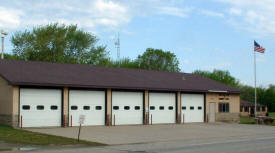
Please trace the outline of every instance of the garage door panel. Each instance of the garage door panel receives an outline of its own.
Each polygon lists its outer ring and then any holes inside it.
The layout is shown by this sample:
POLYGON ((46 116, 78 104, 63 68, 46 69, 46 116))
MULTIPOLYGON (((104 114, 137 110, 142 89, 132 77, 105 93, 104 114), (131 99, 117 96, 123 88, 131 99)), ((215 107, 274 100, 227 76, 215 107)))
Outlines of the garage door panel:
POLYGON ((113 92, 112 93, 112 118, 113 124, 120 125, 140 124, 144 123, 143 122, 143 93, 141 92, 129 92, 115 91, 113 92))
POLYGON ((186 122, 184 123, 200 122, 204 122, 204 95, 202 94, 182 94, 181 97, 181 101, 182 109, 181 114, 183 119, 184 118, 182 121, 186 122))
POLYGON ((175 93, 150 93, 149 96, 149 120, 151 124, 151 119, 153 124, 170 123, 175 123, 176 119, 175 111, 176 109, 175 105, 176 101, 176 97, 175 93))
POLYGON ((61 114, 62 110, 61 105, 61 96, 62 91, 58 89, 35 89, 21 88, 20 91, 20 126, 22 121, 22 127, 36 127, 57 126, 61 126, 61 114), (53 108, 54 105, 54 110, 53 108))
POLYGON ((70 125, 74 126, 78 126, 79 124, 79 118, 80 114, 85 116, 85 120, 83 126, 100 125, 105 125, 105 93, 104 91, 100 91, 80 90, 70 90, 69 95, 69 107, 70 125))

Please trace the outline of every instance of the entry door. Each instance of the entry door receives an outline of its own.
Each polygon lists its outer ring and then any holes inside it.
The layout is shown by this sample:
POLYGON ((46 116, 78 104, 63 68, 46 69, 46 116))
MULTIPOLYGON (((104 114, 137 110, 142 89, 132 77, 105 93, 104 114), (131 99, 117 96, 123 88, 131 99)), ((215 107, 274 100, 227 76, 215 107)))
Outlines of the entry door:
POLYGON ((210 103, 210 107, 209 118, 209 122, 215 122, 216 106, 216 104, 214 103, 210 103))
POLYGON ((105 125, 105 92, 103 91, 80 90, 79 90, 70 90, 69 95, 69 122, 71 126, 78 126, 79 124, 79 118, 82 114, 83 115, 85 116, 84 124, 83 125, 85 126, 100 125, 105 125))
POLYGON ((61 103, 62 99, 61 96, 62 90, 56 89, 37 89, 21 88, 20 91, 20 116, 19 120, 20 124, 19 125, 23 127, 40 127, 57 126, 61 126, 62 107, 61 103))
POLYGON ((174 93, 149 93, 149 123, 155 124, 168 123, 175 123, 176 119, 176 104, 175 106, 176 100, 176 94, 174 93))
POLYGON ((181 109, 182 109, 181 113, 182 119, 183 117, 182 122, 187 123, 200 122, 204 122, 204 95, 202 94, 182 94, 181 97, 181 109))
POLYGON ((113 91, 112 94, 112 119, 113 125, 124 125, 139 124, 143 124, 143 92, 129 92, 117 91, 113 91))

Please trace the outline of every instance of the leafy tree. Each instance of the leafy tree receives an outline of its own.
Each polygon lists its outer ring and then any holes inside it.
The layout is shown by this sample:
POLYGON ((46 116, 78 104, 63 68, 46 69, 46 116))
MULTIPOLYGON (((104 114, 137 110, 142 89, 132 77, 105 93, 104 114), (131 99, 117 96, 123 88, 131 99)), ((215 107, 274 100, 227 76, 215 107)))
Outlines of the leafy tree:
POLYGON ((67 26, 56 23, 43 26, 34 27, 32 30, 26 30, 22 32, 17 32, 13 35, 11 40, 14 47, 13 52, 14 55, 19 57, 24 60, 45 61, 51 62, 70 63, 89 64, 102 65, 107 59, 108 52, 106 52, 106 47, 102 46, 94 46, 98 40, 95 36, 78 28, 77 25, 71 25, 67 26))
POLYGON ((18 56, 11 54, 5 53, 4 55, 4 59, 15 60, 19 60, 22 59, 18 56))
POLYGON ((206 71, 197 70, 192 73, 198 74, 205 77, 212 79, 217 81, 228 85, 234 87, 239 87, 240 84, 238 80, 232 76, 231 75, 229 72, 230 71, 216 70, 212 71, 214 72, 206 71))
POLYGON ((269 88, 266 89, 265 92, 264 98, 262 99, 261 103, 266 104, 268 107, 270 112, 275 112, 275 85, 270 85, 269 88))
POLYGON ((100 66, 105 66, 109 64, 110 63, 109 52, 106 51, 106 47, 104 46, 100 46, 98 47, 93 49, 88 53, 87 57, 83 58, 86 59, 86 64, 88 64, 100 66))
POLYGON ((129 68, 134 68, 139 69, 139 67, 136 61, 134 60, 129 59, 131 58, 124 58, 119 61, 110 61, 110 63, 106 66, 110 67, 114 67, 129 68))
POLYGON ((162 71, 175 72, 179 72, 180 70, 179 66, 179 62, 175 54, 170 52, 171 51, 164 51, 160 49, 158 49, 148 48, 143 54, 138 56, 136 60, 137 63, 139 68, 143 69, 154 70, 162 71))

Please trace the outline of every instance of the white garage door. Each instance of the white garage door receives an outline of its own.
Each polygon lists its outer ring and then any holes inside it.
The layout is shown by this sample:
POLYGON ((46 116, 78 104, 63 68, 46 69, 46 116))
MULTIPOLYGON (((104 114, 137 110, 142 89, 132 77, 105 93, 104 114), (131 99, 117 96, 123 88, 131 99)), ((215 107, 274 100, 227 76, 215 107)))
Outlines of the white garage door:
POLYGON ((176 101, 176 97, 175 93, 150 93, 149 96, 149 121, 151 125, 151 118, 152 120, 152 124, 157 123, 155 124, 162 123, 175 123, 176 119, 176 109, 175 105, 176 101))
POLYGON ((113 125, 121 125, 138 124, 142 124, 143 122, 143 93, 141 92, 123 92, 115 91, 113 92, 112 93, 112 119, 113 125))
POLYGON ((33 89, 21 88, 20 91, 20 126, 25 127, 36 127, 57 126, 61 126, 61 118, 62 114, 61 101, 62 100, 61 96, 62 90, 54 89, 33 89))
POLYGON ((204 122, 204 95, 202 94, 182 94, 181 97, 181 101, 182 109, 181 114, 182 118, 182 122, 188 123, 195 122, 204 122), (183 118, 184 116, 184 120, 183 118))
POLYGON ((85 120, 83 126, 100 125, 105 125, 105 93, 104 91, 100 91, 80 90, 70 90, 69 95, 69 124, 72 126, 78 126, 79 124, 79 116, 83 115, 85 116, 85 120))

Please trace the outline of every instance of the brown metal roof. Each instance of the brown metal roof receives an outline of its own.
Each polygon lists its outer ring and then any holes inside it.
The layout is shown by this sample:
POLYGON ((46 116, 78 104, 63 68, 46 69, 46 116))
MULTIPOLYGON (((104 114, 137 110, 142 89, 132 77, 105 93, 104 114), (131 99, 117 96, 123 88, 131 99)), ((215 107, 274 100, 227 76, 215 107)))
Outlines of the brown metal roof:
POLYGON ((229 93, 240 93, 239 90, 207 78, 202 77, 196 74, 162 72, 146 70, 119 68, 110 68, 86 65, 72 64, 66 64, 42 62, 21 61, 13 60, 0 60, 0 75, 12 85, 48 86, 49 87, 69 87, 92 88, 103 88, 126 89, 131 89, 142 90, 146 89, 150 90, 171 91, 201 92, 216 92, 225 91, 229 93))
MULTIPOLYGON (((241 100, 240 102, 240 106, 251 106, 252 107, 253 106, 254 108, 255 104, 254 102, 244 101, 246 100, 241 100)), ((257 106, 267 106, 262 104, 261 104, 257 103, 257 106)))

